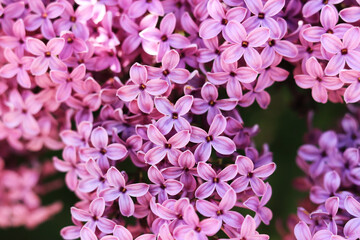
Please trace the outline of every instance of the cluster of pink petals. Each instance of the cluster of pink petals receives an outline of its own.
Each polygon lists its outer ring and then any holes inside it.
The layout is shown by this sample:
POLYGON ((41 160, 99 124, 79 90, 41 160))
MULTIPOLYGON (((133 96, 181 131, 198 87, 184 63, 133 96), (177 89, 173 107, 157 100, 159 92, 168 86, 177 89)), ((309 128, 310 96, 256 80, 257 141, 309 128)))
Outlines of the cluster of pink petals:
MULTIPOLYGON (((319 102, 336 101, 355 102, 360 101, 360 49, 360 29, 355 23, 360 19, 359 8, 350 1, 332 0, 327 1, 313 0, 303 3, 299 0, 163 0, 17 0, 2 0, 0 6, 0 141, 23 154, 45 150, 63 150, 62 159, 54 157, 53 161, 57 170, 66 173, 65 180, 68 188, 76 193, 80 200, 71 210, 74 224, 63 229, 60 233, 64 239, 167 239, 206 239, 221 232, 231 239, 269 239, 267 235, 260 234, 256 230, 261 223, 268 224, 273 215, 266 205, 272 194, 271 187, 266 181, 276 168, 266 145, 259 154, 251 138, 258 133, 258 127, 245 127, 237 108, 250 106, 256 101, 261 108, 266 109, 271 99, 267 89, 275 83, 287 80, 291 70, 282 68, 284 61, 294 64, 294 79, 301 88, 311 88, 313 98, 319 102), (128 217, 134 217, 136 224, 129 224, 128 217)), ((325 168, 322 161, 311 159, 314 163, 309 168, 316 179, 324 174, 325 168)), ((326 151, 334 139, 322 141, 319 151, 326 151)), ((321 189, 330 194, 330 189, 321 189)))
MULTIPOLYGON (((37 163, 38 166, 27 167, 23 165, 13 168, 6 167, 6 161, 2 158, 0 158, 0 190, 1 194, 0 203, 0 228, 19 227, 23 226, 29 229, 33 229, 59 212, 62 208, 62 203, 58 201, 43 207, 41 201, 41 196, 46 193, 54 190, 61 186, 61 182, 55 181, 44 183, 44 180, 56 172, 50 161, 48 161, 41 166, 37 163)), ((4 154, 11 156, 8 151, 8 154, 4 154)), ((3 154, 6 151, 2 151, 3 154)))
POLYGON ((294 71, 294 77, 297 85, 305 89, 311 89, 313 99, 318 102, 325 103, 329 100, 333 102, 342 102, 342 98, 347 103, 354 103, 360 101, 360 85, 358 84, 360 73, 360 65, 359 61, 360 55, 360 30, 359 25, 354 23, 359 20, 359 11, 358 2, 337 0, 331 1, 318 1, 312 0, 305 4, 302 10, 304 18, 297 32, 301 45, 298 45, 299 55, 294 59, 289 61, 300 61, 297 68, 294 71), (340 5, 342 10, 338 11, 340 5))
POLYGON ((304 191, 310 191, 309 197, 298 210, 297 214, 300 221, 295 225, 294 232, 296 240, 343 239, 358 239, 360 235, 360 196, 358 190, 360 185, 359 144, 360 129, 359 128, 359 109, 352 108, 352 113, 346 114, 341 122, 341 130, 337 131, 330 130, 325 132, 322 132, 316 129, 311 130, 312 139, 298 149, 297 165, 305 172, 306 176, 297 179, 295 186, 304 191))

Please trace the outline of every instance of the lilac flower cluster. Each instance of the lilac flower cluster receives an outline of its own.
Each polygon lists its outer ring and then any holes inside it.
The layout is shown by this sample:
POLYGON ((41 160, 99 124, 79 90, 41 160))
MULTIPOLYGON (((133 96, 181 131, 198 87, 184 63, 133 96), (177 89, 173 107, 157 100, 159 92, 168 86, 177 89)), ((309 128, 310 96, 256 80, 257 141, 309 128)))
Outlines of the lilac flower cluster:
POLYGON ((359 149, 359 110, 357 109, 353 114, 347 113, 341 122, 341 131, 336 132, 331 130, 322 133, 315 129, 312 133, 313 140, 299 148, 297 159, 298 166, 306 173, 306 177, 299 179, 302 184, 302 190, 310 190, 309 200, 312 204, 306 204, 308 207, 299 207, 297 213, 300 220, 294 229, 295 238, 299 240, 322 239, 358 239, 360 236, 360 198, 358 189, 360 185, 360 177, 359 173, 360 169, 359 160, 360 156, 359 149))
POLYGON ((302 8, 302 12, 304 19, 303 25, 298 29, 298 38, 301 44, 298 48, 300 53, 296 58, 288 61, 297 60, 301 60, 301 64, 294 71, 296 84, 302 88, 307 89, 311 89, 313 99, 318 102, 325 103, 329 100, 333 102, 341 102, 343 98, 346 103, 354 103, 360 100, 358 80, 360 76, 360 64, 358 60, 360 57, 359 45, 360 47, 360 29, 357 22, 360 19, 359 12, 360 7, 356 7, 360 2, 337 0, 324 1, 312 0, 306 3, 302 8), (341 10, 339 13, 336 7, 341 3, 341 10))
MULTIPOLYGON (((250 106, 256 101, 261 108, 268 108, 270 97, 267 87, 287 79, 290 73, 279 65, 285 61, 293 64, 296 83, 303 88, 311 88, 314 100, 325 103, 327 100, 353 102, 360 100, 358 92, 360 30, 356 25, 359 9, 351 1, 333 0, 311 0, 304 4, 299 0, 162 0, 0 0, 0 140, 26 156, 31 152, 46 150, 63 150, 62 160, 54 156, 53 162, 57 170, 66 173, 65 180, 67 185, 81 200, 71 209, 74 225, 60 231, 64 239, 180 239, 206 239, 219 233, 235 239, 269 239, 255 230, 261 223, 268 224, 272 217, 271 211, 265 206, 271 197, 272 191, 266 180, 277 168, 266 145, 259 154, 251 138, 258 132, 258 127, 245 127, 237 108, 250 106), (251 210, 253 216, 242 214, 241 209, 251 210), (346 23, 339 23, 339 15, 346 23), (339 14, 335 5, 342 9, 339 14)), ((316 177, 321 176, 325 167, 313 159, 316 177)), ((5 159, 2 169, 22 173, 5 159)))
POLYGON ((41 206, 41 196, 60 187, 63 184, 57 180, 45 183, 46 178, 52 175, 56 172, 50 161, 40 166, 30 168, 23 165, 15 168, 5 168, 5 162, 3 158, 0 158, 0 190, 1 194, 0 201, 0 228, 17 227, 23 226, 30 229, 37 227, 40 224, 59 212, 62 208, 62 203, 58 201, 46 206, 41 206))

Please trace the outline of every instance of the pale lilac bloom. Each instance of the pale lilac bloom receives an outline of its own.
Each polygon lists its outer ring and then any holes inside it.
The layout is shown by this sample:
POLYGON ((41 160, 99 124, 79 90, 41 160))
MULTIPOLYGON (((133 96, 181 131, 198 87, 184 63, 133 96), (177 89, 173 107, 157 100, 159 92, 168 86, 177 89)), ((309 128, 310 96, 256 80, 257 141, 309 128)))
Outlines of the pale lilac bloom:
POLYGON ((148 15, 141 19, 140 23, 138 24, 134 21, 129 18, 126 14, 122 14, 120 18, 120 24, 123 30, 127 32, 128 35, 126 37, 122 42, 121 48, 124 53, 126 54, 130 54, 137 50, 140 45, 143 41, 143 38, 140 37, 139 33, 143 30, 147 28, 154 28, 156 25, 158 20, 158 16, 152 15, 148 15))
POLYGON ((283 24, 280 24, 281 27, 280 34, 279 38, 270 38, 261 53, 262 61, 262 65, 265 66, 271 65, 276 59, 279 56, 292 59, 296 57, 298 54, 298 50, 296 46, 291 42, 286 40, 284 40, 284 38, 287 32, 287 27, 286 22, 282 19, 278 19, 278 22, 283 24))
POLYGON ((359 19, 360 21, 360 7, 358 6, 350 6, 352 7, 347 7, 341 10, 339 14, 344 21, 349 23, 353 23, 358 21, 359 19))
POLYGON ((55 32, 51 20, 61 15, 64 10, 64 5, 60 2, 54 2, 47 5, 46 8, 41 0, 30 0, 29 3, 30 8, 34 14, 30 14, 26 16, 24 20, 27 31, 33 31, 41 27, 41 32, 46 39, 51 39, 55 37, 55 32))
POLYGON ((105 176, 97 163, 91 157, 85 164, 85 169, 87 172, 87 174, 83 175, 81 180, 80 180, 78 185, 78 189, 80 192, 89 193, 95 190, 96 190, 97 194, 98 194, 104 189, 108 186, 105 176))
POLYGON ((30 69, 32 74, 36 75, 36 76, 44 74, 47 70, 49 66, 53 70, 65 71, 67 67, 62 61, 57 58, 57 55, 60 54, 65 44, 64 39, 60 38, 52 38, 46 45, 41 41, 31 37, 26 38, 26 50, 33 54, 33 55, 37 56, 32 63, 30 69))
POLYGON ((161 61, 162 65, 162 67, 161 68, 157 68, 148 66, 146 67, 148 72, 149 78, 152 79, 162 78, 166 80, 170 86, 172 82, 178 84, 184 84, 188 81, 190 76, 190 72, 187 70, 183 68, 177 68, 178 65, 180 61, 180 57, 178 52, 174 50, 171 50, 166 52, 161 61))
POLYGON ((71 208, 71 211, 72 217, 79 221, 87 223, 83 226, 90 229, 94 232, 97 228, 103 232, 106 233, 112 233, 116 223, 103 216, 105 209, 105 203, 104 198, 95 198, 91 203, 88 211, 74 207, 71 208))
POLYGON ((289 72, 282 68, 278 66, 282 59, 280 55, 276 56, 272 63, 269 64, 271 65, 265 65, 268 58, 269 57, 264 54, 263 55, 264 50, 261 54, 261 56, 263 60, 263 64, 262 69, 259 73, 259 76, 258 76, 256 85, 254 90, 260 92, 271 86, 274 82, 280 82, 284 81, 288 78, 289 74, 289 72))
POLYGON ((23 96, 15 89, 9 92, 9 99, 7 104, 10 109, 11 110, 3 114, 3 121, 6 126, 10 128, 15 128, 21 126, 24 133, 30 136, 34 136, 40 133, 40 127, 37 121, 34 116, 36 114, 41 110, 42 105, 35 97, 35 95, 29 94, 23 96))
POLYGON ((303 7, 302 12, 305 18, 307 18, 313 15, 321 10, 326 6, 328 5, 329 6, 335 8, 334 5, 343 2, 343 0, 326 0, 328 1, 320 0, 311 0, 307 2, 306 2, 303 7))
POLYGON ((326 33, 321 36, 321 41, 322 45, 327 52, 334 54, 329 61, 325 69, 325 74, 332 76, 337 74, 345 67, 345 63, 354 70, 360 71, 360 64, 358 60, 360 57, 360 53, 357 49, 360 43, 360 27, 353 27, 345 32, 342 42, 337 36, 330 34, 326 33))
POLYGON ((197 44, 195 45, 199 46, 202 44, 203 40, 199 35, 199 29, 198 22, 197 24, 191 16, 190 16, 189 12, 184 12, 180 20, 182 29, 190 35, 188 38, 191 42, 193 44, 197 44))
POLYGON ((327 226, 328 230, 329 230, 334 233, 337 233, 338 229, 337 222, 342 220, 344 219, 340 215, 337 215, 338 213, 340 201, 339 197, 333 196, 335 197, 330 197, 325 201, 324 208, 326 209, 320 209, 313 211, 310 215, 310 219, 315 219, 319 218, 323 220, 327 226))
POLYGON ((6 6, 1 5, 0 10, 0 21, 2 29, 7 35, 11 35, 12 33, 12 20, 10 19, 16 19, 22 17, 20 16, 24 13, 25 7, 25 3, 20 1, 16 2, 12 2, 7 1, 6 6))
MULTIPOLYGON (((199 66, 199 64, 197 60, 198 52, 198 48, 196 44, 192 44, 182 49, 177 49, 177 53, 178 52, 180 57, 180 61, 178 65, 179 68, 186 68, 186 65, 188 65, 193 68, 198 68, 199 66)), ((192 72, 195 73, 195 72, 196 71, 192 72)))
POLYGON ((86 21, 90 19, 92 17, 92 13, 86 8, 82 6, 79 7, 74 11, 73 5, 70 2, 66 1, 61 1, 64 7, 64 10, 60 16, 62 18, 55 20, 55 21, 53 25, 56 33, 59 35, 64 31, 68 31, 71 28, 72 33, 78 38, 85 40, 89 39, 89 31, 87 26, 86 25, 86 21))
POLYGON ((25 47, 25 43, 26 33, 24 23, 22 19, 18 19, 12 26, 12 34, 10 35, 6 35, 0 36, 0 46, 4 48, 9 48, 14 49, 18 56, 22 56, 24 52, 25 47))
POLYGON ((182 183, 178 181, 173 179, 169 179, 165 180, 164 176, 162 174, 156 166, 151 166, 148 171, 148 177, 150 181, 154 183, 150 185, 150 187, 149 191, 152 195, 153 196, 158 196, 158 202, 161 203, 168 199, 168 195, 173 196, 177 195, 182 189, 183 188, 183 184, 182 183))
POLYGON ((204 216, 213 218, 218 219, 223 222, 231 226, 231 227, 238 228, 239 224, 243 222, 244 218, 241 214, 235 211, 230 210, 235 206, 237 198, 234 190, 230 188, 225 194, 222 198, 218 205, 214 203, 204 200, 196 200, 196 209, 204 216))
POLYGON ((270 34, 269 29, 264 27, 256 28, 248 34, 245 29, 243 25, 238 22, 230 21, 225 29, 225 34, 226 40, 231 43, 225 50, 222 54, 222 59, 227 63, 232 63, 238 61, 243 55, 247 64, 253 69, 257 70, 262 66, 262 62, 259 52, 254 48, 262 46, 269 38, 270 34))
POLYGON ((203 98, 194 98, 194 101, 191 110, 194 114, 202 114, 206 112, 207 112, 207 121, 210 125, 214 118, 217 114, 221 114, 220 110, 227 111, 233 110, 236 107, 237 103, 237 99, 224 99, 218 100, 218 91, 216 87, 210 83, 205 83, 202 88, 201 91, 201 97, 203 98))
POLYGON ((162 171, 162 173, 164 177, 169 179, 170 178, 174 179, 180 177, 180 182, 182 182, 184 186, 183 190, 186 191, 193 192, 196 188, 196 181, 194 177, 197 173, 197 169, 195 166, 195 159, 193 153, 189 150, 184 151, 186 152, 181 153, 178 159, 178 166, 174 166, 166 168, 162 171))
POLYGON ((190 139, 190 132, 187 130, 183 130, 170 137, 168 141, 161 132, 155 126, 151 124, 148 128, 147 132, 147 136, 149 139, 155 146, 145 153, 145 162, 151 165, 154 165, 158 163, 163 160, 166 155, 168 159, 173 165, 177 166, 177 160, 181 152, 179 149, 185 147, 188 143, 190 139))
POLYGON ((244 205, 256 213, 254 219, 257 225, 260 225, 261 222, 263 222, 267 225, 269 225, 271 219, 272 219, 273 215, 271 211, 268 207, 265 206, 271 198, 272 192, 271 186, 267 183, 266 186, 266 190, 260 201, 258 197, 257 196, 253 196, 247 199, 244 203, 244 205))
POLYGON ((281 31, 279 24, 272 18, 276 15, 281 11, 285 4, 285 0, 272 0, 266 1, 264 5, 261 0, 245 0, 246 5, 250 11, 255 15, 251 16, 245 20, 243 24, 245 28, 249 31, 251 31, 261 26, 270 29, 270 36, 275 39, 280 37, 281 31))
POLYGON ((207 73, 208 80, 212 83, 216 85, 221 85, 226 83, 226 92, 230 98, 241 99, 243 94, 242 93, 242 88, 241 83, 249 83, 254 82, 258 74, 256 71, 251 68, 247 67, 238 67, 238 62, 230 63, 226 63, 223 61, 221 61, 221 66, 224 71, 212 72, 207 73))
POLYGON ((114 6, 118 4, 118 0, 75 0, 75 1, 82 9, 83 7, 82 12, 84 12, 88 14, 91 13, 91 17, 95 24, 97 24, 102 21, 105 16, 106 12, 106 6, 114 6))
POLYGON ((345 225, 344 230, 344 234, 346 238, 352 239, 356 239, 359 237, 360 233, 360 203, 352 196, 347 196, 344 202, 344 206, 347 212, 356 218, 354 218, 350 219, 345 225))
MULTIPOLYGON (((334 77, 326 76, 323 71, 322 67, 315 57, 312 57, 306 61, 306 68, 308 75, 295 75, 295 80, 297 85, 301 87, 306 89, 311 88, 312 90, 312 96, 315 101, 323 103, 326 103, 328 99, 328 90, 338 90, 344 85, 338 77, 334 77)), ((326 73, 326 68, 325 71, 326 73)))
POLYGON ((204 21, 201 23, 199 31, 199 36, 205 39, 209 39, 217 36, 227 26, 228 22, 232 20, 240 22, 245 18, 247 11, 245 8, 241 7, 232 8, 225 12, 224 6, 217 0, 209 0, 207 4, 207 9, 209 14, 211 18, 204 21))
POLYGON ((150 95, 156 96, 160 95, 166 92, 169 85, 166 81, 158 79, 154 79, 148 80, 148 73, 145 67, 137 63, 135 63, 130 69, 130 82, 134 84, 128 84, 118 89, 116 95, 122 100, 128 102, 138 98, 137 104, 140 110, 145 113, 151 113, 153 109, 153 100, 150 95))
POLYGON ((220 46, 219 47, 219 42, 218 37, 213 37, 215 38, 208 39, 204 39, 203 42, 204 48, 199 48, 198 52, 197 61, 200 63, 205 63, 213 61, 213 65, 212 70, 215 71, 221 71, 223 70, 221 66, 221 56, 222 52, 226 49, 227 45, 225 43, 220 46))
POLYGON ((299 240, 311 240, 313 239, 312 236, 309 226, 303 221, 299 221, 301 222, 297 223, 294 229, 294 234, 296 239, 299 240))
POLYGON ((212 146, 216 152, 225 155, 229 155, 233 153, 236 149, 235 143, 229 138, 224 136, 220 136, 224 131, 226 127, 226 121, 225 117, 220 114, 217 114, 211 124, 208 133, 202 129, 198 127, 192 127, 192 129, 190 141, 198 144, 194 153, 196 161, 199 162, 206 162, 210 157, 212 150, 212 146))
POLYGON ((330 157, 336 152, 336 148, 338 141, 335 131, 328 131, 323 133, 322 133, 319 139, 319 147, 311 144, 306 144, 300 147, 298 151, 298 156, 299 156, 306 161, 313 162, 309 169, 312 175, 312 176, 316 177, 323 173, 325 169, 325 163, 329 161, 330 157))
POLYGON ((155 98, 155 106, 157 110, 161 113, 165 115, 156 122, 157 128, 164 134, 168 133, 172 130, 173 126, 177 132, 184 130, 191 132, 191 127, 189 122, 183 116, 189 112, 191 108, 193 101, 193 96, 187 95, 178 99, 174 106, 168 99, 163 97, 159 97, 155 98))
POLYGON ((41 117, 38 121, 39 126, 41 126, 40 131, 40 133, 36 136, 31 138, 27 144, 26 143, 26 148, 31 151, 39 151, 44 147, 45 147, 52 150, 59 150, 63 148, 63 143, 59 140, 58 139, 58 132, 53 130, 55 130, 57 126, 57 122, 54 122, 50 117, 44 116, 45 117, 41 117))
POLYGON ((262 109, 266 109, 270 103, 270 94, 260 87, 259 88, 257 83, 255 86, 254 82, 249 84, 244 84, 244 88, 248 90, 239 101, 238 104, 243 107, 247 107, 253 104, 255 100, 256 100, 258 104, 262 109))
POLYGON ((186 225, 181 225, 175 228, 174 235, 176 239, 184 239, 203 240, 208 238, 205 236, 212 236, 216 234, 220 229, 222 223, 218 219, 210 218, 205 219, 200 222, 199 218, 195 211, 193 205, 188 205, 185 210, 184 219, 186 225))
POLYGON ((119 204, 120 211, 122 215, 128 217, 134 214, 135 207, 133 201, 130 197, 139 197, 144 195, 148 192, 149 188, 148 184, 142 183, 130 184, 126 184, 126 181, 123 175, 114 167, 112 167, 107 171, 106 178, 109 183, 110 187, 103 190, 100 194, 100 196, 104 197, 105 201, 113 201, 117 199, 119 204))
POLYGON ((159 16, 163 16, 164 14, 164 10, 162 4, 160 0, 150 0, 152 1, 146 0, 135 0, 137 1, 133 1, 128 10, 128 14, 130 18, 137 18, 143 15, 147 11, 153 15, 159 16))
POLYGON ((244 191, 250 183, 251 188, 257 196, 263 196, 266 192, 267 188, 263 180, 271 175, 275 171, 276 167, 275 163, 269 163, 255 168, 253 162, 250 158, 243 156, 238 156, 236 160, 236 164, 238 168, 238 173, 241 175, 231 183, 231 187, 238 193, 244 191))
POLYGON ((115 47, 109 48, 111 47, 106 47, 102 45, 98 45, 95 50, 96 50, 97 56, 88 61, 91 62, 93 69, 88 68, 91 70, 100 71, 104 70, 108 68, 112 71, 116 73, 120 73, 121 71, 121 64, 118 55, 119 53, 115 47))
POLYGON ((117 35, 113 30, 114 26, 113 27, 114 15, 111 11, 108 11, 105 15, 103 20, 101 22, 101 26, 97 27, 96 32, 96 37, 94 37, 94 40, 99 44, 104 46, 108 48, 114 48, 119 45, 120 45, 120 42, 117 35))
POLYGON ((58 171, 62 172, 66 172, 65 179, 66 184, 69 188, 70 190, 75 191, 78 185, 79 180, 78 179, 78 175, 84 175, 85 169, 85 165, 84 163, 80 163, 79 159, 77 157, 76 148, 72 146, 68 146, 64 148, 62 155, 64 160, 60 160, 59 158, 55 157, 53 159, 54 166, 58 171))
POLYGON ((268 240, 269 238, 269 236, 264 234, 259 234, 256 230, 256 225, 255 221, 250 215, 246 215, 245 219, 244 220, 241 225, 240 232, 236 238, 234 238, 234 240, 251 239, 264 240, 268 240))
POLYGON ((345 84, 350 84, 346 89, 344 93, 344 99, 346 103, 354 103, 359 101, 360 99, 360 83, 359 81, 360 77, 360 73, 359 71, 351 70, 341 70, 339 76, 341 81, 345 84))
POLYGON ((85 64, 81 64, 77 67, 70 73, 67 72, 54 70, 50 71, 50 77, 52 81, 58 84, 57 89, 56 96, 56 100, 60 102, 66 101, 71 95, 72 91, 74 90, 75 92, 84 94, 85 92, 84 87, 84 83, 83 78, 85 77, 86 69, 85 64))
MULTIPOLYGON (((132 235, 128 229, 121 225, 116 225, 113 230, 114 239, 113 240, 133 240, 133 239, 132 235)), ((108 240, 112 240, 113 239, 106 239, 108 240)), ((106 238, 106 237, 107 236, 103 237, 106 238)), ((104 240, 106 240, 105 239, 101 239, 104 240)))
POLYGON ((321 230, 317 232, 316 232, 313 237, 312 240, 322 240, 326 239, 333 240, 345 240, 345 238, 336 234, 335 234, 329 230, 321 230))
POLYGON ((62 59, 66 59, 72 56, 73 53, 84 53, 88 51, 88 48, 86 42, 80 38, 76 37, 72 32, 62 32, 64 33, 60 36, 65 40, 65 44, 63 49, 59 55, 59 58, 62 59))
POLYGON ((169 229, 173 230, 176 227, 185 223, 183 217, 185 213, 186 208, 190 203, 188 198, 180 198, 179 200, 175 200, 173 199, 167 200, 161 204, 160 203, 156 203, 156 215, 165 220, 170 220, 171 222, 169 225, 169 229))
POLYGON ((69 130, 64 130, 60 132, 60 136, 63 142, 67 145, 78 147, 84 147, 88 145, 88 141, 93 127, 91 122, 82 121, 77 127, 77 131, 69 130))
POLYGON ((5 58, 8 62, 8 64, 3 65, 0 69, 0 76, 6 78, 11 78, 15 76, 17 81, 19 85, 25 88, 30 88, 31 86, 31 81, 28 72, 26 71, 31 69, 30 68, 33 58, 28 56, 24 56, 20 58, 9 48, 6 48, 4 52, 4 56, 5 58))
POLYGON ((187 38, 182 35, 177 33, 172 33, 175 29, 176 23, 176 16, 172 13, 168 13, 162 20, 160 24, 160 28, 151 27, 147 28, 140 32, 140 36, 145 39, 154 42, 158 43, 157 54, 157 61, 161 61, 165 53, 170 50, 170 46, 174 48, 183 48, 190 44, 190 42, 187 38))
POLYGON ((233 179, 237 174, 237 166, 234 164, 228 166, 218 173, 216 173, 214 169, 209 165, 203 162, 199 162, 197 170, 198 174, 202 179, 206 181, 198 187, 195 193, 196 198, 203 199, 208 198, 216 189, 216 191, 220 197, 224 197, 225 193, 230 189, 230 185, 226 182, 233 179))
POLYGON ((119 160, 126 156, 127 150, 122 144, 118 143, 113 143, 109 144, 108 134, 105 129, 101 127, 97 127, 92 131, 90 139, 93 147, 80 149, 80 154, 85 158, 93 158, 97 160, 99 165, 101 169, 105 170, 109 168, 109 159, 114 160, 119 160))
POLYGON ((321 204, 325 202, 329 197, 334 196, 339 196, 341 195, 336 192, 339 190, 341 184, 341 180, 339 174, 335 171, 329 171, 324 175, 323 182, 323 186, 320 186, 316 185, 311 187, 310 194, 310 200, 315 203, 317 204, 321 204))
POLYGON ((305 74, 306 72, 306 61, 313 56, 318 59, 325 59, 322 55, 321 49, 321 44, 319 43, 316 44, 312 42, 310 42, 304 39, 303 34, 304 31, 312 25, 308 24, 302 26, 299 32, 299 38, 300 44, 296 45, 298 49, 298 55, 294 58, 286 59, 291 62, 296 62, 301 61, 301 69, 305 74))
POLYGON ((303 31, 303 36, 307 41, 314 42, 319 42, 321 38, 322 35, 326 33, 334 34, 336 36, 341 39, 344 35, 346 31, 352 27, 350 24, 337 24, 339 19, 338 13, 336 9, 335 8, 328 5, 326 5, 322 10, 320 16, 320 20, 322 27, 318 26, 313 26, 308 28, 303 31))

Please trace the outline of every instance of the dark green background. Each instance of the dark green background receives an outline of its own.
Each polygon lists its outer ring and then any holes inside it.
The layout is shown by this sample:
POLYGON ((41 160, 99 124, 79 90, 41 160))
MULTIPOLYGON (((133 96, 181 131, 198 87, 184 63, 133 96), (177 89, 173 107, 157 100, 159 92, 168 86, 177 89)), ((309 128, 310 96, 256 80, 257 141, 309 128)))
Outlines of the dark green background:
MULTIPOLYGON (((315 110, 314 126, 324 130, 336 127, 346 110, 345 104, 317 104, 311 98, 310 90, 301 90, 295 86, 293 79, 289 79, 283 83, 276 83, 269 91, 271 95, 271 103, 267 110, 262 110, 255 104, 249 108, 244 109, 240 109, 240 113, 244 120, 246 126, 251 126, 255 124, 259 124, 261 132, 255 139, 258 149, 260 149, 263 143, 268 143, 272 152, 274 157, 274 161, 277 165, 277 170, 270 179, 273 190, 273 196, 268 206, 273 210, 274 217, 270 226, 264 226, 259 229, 260 232, 269 234, 271 238, 276 240, 280 238, 276 231, 274 224, 276 219, 280 218, 285 222, 290 213, 296 213, 296 207, 302 197, 307 195, 303 193, 300 193, 293 188, 292 182, 295 177, 302 174, 295 164, 295 158, 297 149, 303 142, 303 137, 307 130, 306 119, 306 113, 310 108, 315 110)), ((34 230, 30 231, 23 228, 0 230, 0 239, 29 240, 39 240, 60 239, 59 231, 63 227, 71 224, 70 212, 70 208, 76 201, 76 196, 65 188, 63 188, 45 197, 44 203, 50 203, 56 200, 61 199, 64 203, 64 208, 60 213, 34 230)), ((62 173, 60 177, 65 177, 62 173)))

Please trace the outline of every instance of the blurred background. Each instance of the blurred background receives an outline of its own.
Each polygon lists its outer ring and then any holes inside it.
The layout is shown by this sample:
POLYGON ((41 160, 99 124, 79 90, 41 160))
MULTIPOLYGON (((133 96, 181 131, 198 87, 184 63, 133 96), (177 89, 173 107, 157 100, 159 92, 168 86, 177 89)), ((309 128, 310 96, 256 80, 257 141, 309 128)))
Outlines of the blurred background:
MULTIPOLYGON (((246 126, 259 125, 261 131, 255 139, 257 149, 261 150, 262 144, 268 143, 273 154, 274 161, 277 165, 277 169, 271 177, 269 181, 273 190, 273 196, 267 206, 273 211, 273 217, 270 226, 260 226, 259 232, 269 234, 271 239, 277 240, 281 238, 275 226, 275 222, 282 223, 285 228, 286 220, 290 214, 296 214, 297 207, 303 198, 307 196, 307 193, 302 193, 294 189, 293 184, 294 178, 303 174, 296 165, 295 160, 298 147, 302 144, 304 135, 307 131, 307 113, 311 108, 315 112, 313 126, 322 130, 326 130, 337 126, 341 118, 346 111, 346 104, 335 104, 331 103, 323 104, 317 104, 312 100, 310 90, 306 91, 298 88, 295 84, 293 79, 288 79, 287 81, 275 84, 269 91, 271 98, 271 102, 267 110, 263 110, 255 104, 247 109, 239 108, 240 113, 244 121, 246 126)), ((31 231, 24 228, 0 229, 0 239, 29 240, 46 240, 50 239, 54 240, 61 239, 59 231, 64 227, 72 224, 71 220, 70 209, 78 199, 65 186, 47 195, 42 199, 45 206, 60 199, 63 203, 63 210, 52 218, 31 231)), ((58 177, 64 179, 64 174, 59 173, 58 177)), ((57 153, 59 157, 62 153, 57 153)))

